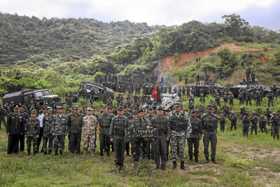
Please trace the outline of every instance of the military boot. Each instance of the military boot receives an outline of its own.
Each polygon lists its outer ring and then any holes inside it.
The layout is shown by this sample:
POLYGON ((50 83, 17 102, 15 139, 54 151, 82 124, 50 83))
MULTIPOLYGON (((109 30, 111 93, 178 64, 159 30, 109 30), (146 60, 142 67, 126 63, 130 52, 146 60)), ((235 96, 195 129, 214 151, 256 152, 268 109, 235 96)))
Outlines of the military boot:
POLYGON ((171 168, 176 169, 177 168, 177 164, 176 161, 173 161, 173 167, 171 168))
POLYGON ((180 165, 180 169, 185 170, 185 168, 184 161, 181 161, 180 165))

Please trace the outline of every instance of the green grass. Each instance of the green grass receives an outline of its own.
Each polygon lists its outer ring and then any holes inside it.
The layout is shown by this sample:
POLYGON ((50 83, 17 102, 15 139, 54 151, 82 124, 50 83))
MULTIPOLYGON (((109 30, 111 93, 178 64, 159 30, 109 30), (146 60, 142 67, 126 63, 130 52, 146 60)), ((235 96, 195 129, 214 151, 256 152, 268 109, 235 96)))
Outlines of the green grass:
MULTIPOLYGON (((218 132, 217 164, 204 164, 204 160, 202 140, 200 143, 200 164, 187 161, 187 171, 172 170, 170 161, 166 171, 159 171, 155 170, 153 161, 141 161, 138 168, 134 169, 131 158, 126 156, 125 163, 125 170, 119 174, 114 167, 114 159, 113 155, 103 158, 99 156, 98 152, 94 155, 83 155, 77 156, 66 152, 64 156, 43 155, 29 156, 25 153, 17 155, 6 155, 6 135, 3 129, 0 132, 0 186, 94 186, 131 186, 142 187, 149 186, 153 187, 172 186, 177 187, 184 186, 262 186, 269 185, 276 186, 280 184, 279 170, 280 166, 280 159, 278 158, 280 153, 280 141, 274 141, 270 134, 250 135, 248 139, 242 137, 240 125, 239 123, 238 130, 233 132, 226 128, 226 133, 218 132)), ((235 102, 234 109, 238 109, 238 102, 235 102)), ((207 98, 208 103, 211 98, 207 98)))

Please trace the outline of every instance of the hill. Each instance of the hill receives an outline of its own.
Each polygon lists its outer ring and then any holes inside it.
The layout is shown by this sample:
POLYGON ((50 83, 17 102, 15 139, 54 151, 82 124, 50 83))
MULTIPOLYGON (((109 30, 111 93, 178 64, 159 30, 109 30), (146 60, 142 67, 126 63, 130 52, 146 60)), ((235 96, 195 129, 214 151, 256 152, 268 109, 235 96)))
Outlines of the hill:
POLYGON ((260 82, 268 84, 279 83, 279 76, 280 55, 279 51, 280 33, 259 27, 253 27, 238 15, 233 14, 224 16, 224 23, 202 23, 198 21, 193 21, 177 26, 168 27, 164 26, 151 27, 144 23, 140 24, 127 22, 104 23, 91 19, 42 19, 6 14, 0 14, 0 28, 4 31, 0 33, 0 72, 1 76, 0 83, 0 93, 8 92, 10 86, 36 88, 48 88, 61 95, 78 89, 80 82, 84 80, 93 80, 104 77, 108 74, 128 78, 134 83, 142 84, 147 83, 155 83, 161 74, 156 71, 162 62, 175 59, 176 65, 165 72, 176 78, 178 82, 185 80, 193 82, 195 76, 209 74, 215 81, 224 84, 241 82, 246 67, 254 69, 260 82), (13 66, 6 66, 13 63, 13 66))
POLYGON ((34 55, 39 55, 41 54, 49 58, 58 57, 62 57, 63 59, 88 58, 96 54, 112 51, 117 46, 127 43, 133 39, 148 35, 156 31, 159 27, 151 27, 144 23, 132 23, 128 21, 106 23, 92 19, 59 19, 55 18, 49 19, 44 18, 40 19, 34 17, 20 16, 0 13, 0 64, 9 64, 14 63, 20 60, 24 60, 34 55))

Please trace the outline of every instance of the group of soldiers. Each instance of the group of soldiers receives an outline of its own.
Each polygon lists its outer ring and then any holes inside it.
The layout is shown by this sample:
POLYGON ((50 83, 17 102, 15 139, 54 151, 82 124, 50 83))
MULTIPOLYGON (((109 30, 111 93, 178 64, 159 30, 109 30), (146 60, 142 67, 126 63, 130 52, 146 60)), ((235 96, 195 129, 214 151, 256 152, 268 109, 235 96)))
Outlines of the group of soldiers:
POLYGON ((178 161, 181 169, 185 169, 185 144, 187 140, 189 151, 189 159, 198 162, 199 158, 199 146, 200 140, 203 135, 204 151, 206 161, 216 162, 216 153, 218 118, 214 112, 214 108, 211 104, 203 115, 197 110, 192 110, 190 114, 184 110, 181 103, 176 103, 171 110, 167 111, 162 108, 155 108, 131 110, 128 106, 118 106, 116 110, 109 105, 100 111, 87 106, 84 110, 75 105, 71 108, 70 112, 67 113, 63 105, 57 105, 55 109, 50 107, 43 107, 38 111, 34 109, 28 112, 23 105, 16 105, 7 115, 7 119, 6 128, 8 136, 7 154, 17 153, 25 150, 25 142, 27 145, 27 155, 40 153, 62 155, 65 149, 65 138, 69 139, 68 150, 72 153, 95 153, 97 141, 97 137, 99 137, 100 156, 105 154, 110 155, 111 150, 115 152, 115 164, 120 171, 124 165, 125 152, 132 157, 136 167, 141 159, 153 159, 158 169, 166 169, 166 162, 171 159, 174 170, 177 166, 178 161), (211 154, 209 159, 209 144, 211 144, 211 154))
MULTIPOLYGON (((224 92, 227 97, 220 97, 216 95, 214 90, 213 102, 205 108, 204 104, 196 108, 194 96, 190 91, 188 113, 183 107, 182 102, 175 103, 172 108, 167 110, 160 107, 149 107, 145 108, 141 107, 145 102, 149 106, 150 98, 146 96, 129 95, 126 97, 119 95, 114 98, 118 105, 113 109, 113 99, 108 101, 106 107, 100 110, 89 107, 85 107, 81 108, 76 105, 71 106, 57 105, 53 107, 44 106, 31 108, 21 104, 15 106, 11 105, 0 108, 0 128, 2 123, 6 126, 8 138, 7 154, 16 153, 25 150, 25 142, 27 145, 27 152, 29 155, 38 153, 62 155, 65 149, 65 139, 69 139, 68 148, 69 152, 74 153, 95 153, 99 141, 99 152, 102 157, 105 152, 108 156, 113 150, 115 153, 115 164, 120 171, 124 165, 125 153, 131 156, 136 167, 141 159, 153 159, 158 169, 166 169, 166 164, 168 160, 172 160, 172 166, 175 170, 179 162, 181 169, 185 169, 185 147, 186 141, 188 146, 188 154, 189 160, 199 161, 199 150, 200 140, 203 139, 204 153, 206 162, 216 162, 217 130, 220 126, 220 131, 224 132, 226 128, 227 118, 230 122, 230 130, 237 130, 238 119, 241 122, 243 135, 248 138, 249 132, 257 134, 259 131, 263 133, 268 133, 268 126, 271 125, 271 134, 274 139, 279 139, 280 119, 280 112, 272 112, 269 107, 266 112, 257 111, 251 113, 242 108, 239 115, 231 109, 234 101, 230 92, 224 92), (211 154, 209 154, 209 145, 210 149, 211 154)), ((205 104, 205 98, 200 97, 200 102, 205 104)), ((273 95, 274 100, 277 97, 273 95)))

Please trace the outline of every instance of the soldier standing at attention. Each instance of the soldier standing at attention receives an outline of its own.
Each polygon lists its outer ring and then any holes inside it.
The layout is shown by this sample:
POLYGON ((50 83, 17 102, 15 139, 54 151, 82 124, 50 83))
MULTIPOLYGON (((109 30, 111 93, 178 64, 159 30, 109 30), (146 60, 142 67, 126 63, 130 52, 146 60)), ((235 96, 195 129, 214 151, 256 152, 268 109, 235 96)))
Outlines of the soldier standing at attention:
POLYGON ((79 155, 80 151, 81 135, 82 132, 83 118, 79 110, 78 106, 73 106, 72 108, 72 112, 69 117, 68 122, 69 143, 69 151, 72 153, 78 153, 79 155))
POLYGON ((83 150, 87 153, 94 153, 96 148, 95 144, 96 138, 96 132, 98 124, 98 120, 96 116, 93 113, 93 109, 90 107, 88 107, 86 111, 86 115, 83 118, 82 137, 83 150))
POLYGON ((257 135, 258 129, 258 124, 259 118, 257 113, 255 112, 253 112, 253 115, 251 119, 251 124, 252 122, 251 129, 251 133, 252 135, 254 131, 255 135, 257 135))
POLYGON ((165 170, 166 166, 167 156, 167 139, 169 135, 168 128, 168 119, 165 115, 164 111, 161 108, 157 110, 157 115, 154 116, 152 120, 152 124, 153 128, 155 128, 154 134, 155 140, 153 143, 154 157, 156 165, 156 168, 159 169, 165 170))
POLYGON ((279 140, 279 136, 280 120, 279 113, 273 113, 271 120, 271 132, 273 139, 275 139, 279 140))
POLYGON ((128 120, 126 116, 124 116, 124 113, 123 108, 119 108, 117 112, 117 114, 112 120, 110 127, 109 133, 114 143, 115 155, 115 163, 117 168, 118 166, 119 171, 123 169, 124 163, 125 142, 126 131, 128 126, 128 120))
POLYGON ((233 111, 231 111, 229 118, 230 118, 231 124, 230 130, 234 130, 232 129, 236 130, 237 128, 237 114, 233 111))
POLYGON ((34 154, 38 153, 38 142, 39 134, 40 130, 39 121, 36 117, 37 117, 37 113, 34 109, 31 113, 31 116, 28 120, 26 126, 26 133, 27 151, 28 155, 32 154, 31 153, 31 146, 33 149, 33 154, 36 155, 34 154))
POLYGON ((188 144, 189 156, 189 160, 193 161, 193 155, 195 159, 195 162, 198 162, 199 152, 199 142, 202 132, 202 122, 200 118, 197 110, 193 110, 191 114, 190 121, 191 128, 192 130, 188 139, 187 140, 188 144))
POLYGON ((267 119, 265 115, 263 113, 260 117, 259 122, 259 127, 261 132, 263 133, 267 133, 267 119))
POLYGON ((8 139, 7 154, 18 153, 19 149, 19 138, 21 122, 20 117, 19 107, 17 105, 14 109, 14 111, 9 114, 7 118, 7 125, 6 132, 7 130, 8 139))
POLYGON ((244 112, 242 116, 242 130, 244 138, 245 136, 248 137, 250 125, 250 121, 249 116, 247 112, 244 112))
POLYGON ((176 169, 177 165, 177 157, 180 161, 180 168, 184 170, 185 169, 184 160, 184 152, 186 137, 191 131, 190 127, 191 128, 189 120, 190 120, 188 114, 183 111, 183 107, 181 103, 176 103, 175 106, 175 110, 171 115, 169 119, 169 126, 171 135, 170 140, 171 150, 171 154, 173 162, 173 169, 176 169))
POLYGON ((207 162, 209 162, 209 143, 211 143, 211 159, 213 163, 216 163, 216 152, 217 138, 217 134, 216 136, 217 129, 218 117, 215 115, 213 106, 209 105, 208 104, 208 109, 207 113, 202 117, 203 135, 204 133, 203 139, 204 149, 204 153, 206 161, 207 162))
POLYGON ((62 156, 63 153, 65 140, 65 136, 67 128, 67 118, 64 114, 64 110, 63 106, 59 105, 61 106, 57 106, 57 113, 54 117, 53 119, 54 121, 53 134, 54 138, 53 142, 54 146, 55 155, 58 155, 58 151, 62 156))
POLYGON ((100 136, 99 134, 100 142, 100 154, 102 157, 105 150, 106 152, 108 157, 110 154, 110 144, 111 144, 110 140, 109 131, 111 122, 114 116, 111 106, 107 106, 106 111, 103 112, 100 118, 100 124, 99 122, 100 128, 100 136))
POLYGON ((53 116, 53 112, 52 108, 48 108, 44 118, 44 122, 43 137, 43 145, 42 149, 45 155, 46 153, 50 154, 52 153, 53 145, 53 126, 54 128, 53 121, 54 123, 53 116))

